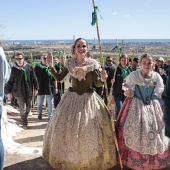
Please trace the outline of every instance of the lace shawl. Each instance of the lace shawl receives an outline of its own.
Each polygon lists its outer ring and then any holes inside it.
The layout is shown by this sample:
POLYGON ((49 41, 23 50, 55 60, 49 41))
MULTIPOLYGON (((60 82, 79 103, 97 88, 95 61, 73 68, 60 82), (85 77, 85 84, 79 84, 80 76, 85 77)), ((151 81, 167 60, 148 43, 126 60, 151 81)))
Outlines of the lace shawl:
POLYGON ((135 85, 143 86, 147 87, 156 85, 154 92, 155 94, 160 96, 162 93, 164 89, 164 86, 163 81, 160 75, 154 71, 151 71, 149 74, 150 78, 148 79, 147 79, 142 76, 141 69, 136 69, 138 70, 134 71, 128 75, 125 79, 125 84, 127 84, 131 91, 132 96, 133 96, 135 88, 135 85))
POLYGON ((95 59, 88 59, 85 66, 76 66, 76 59, 74 58, 68 58, 68 59, 65 64, 65 66, 68 70, 70 73, 70 75, 76 78, 80 81, 83 79, 85 80, 85 78, 86 74, 93 70, 101 68, 100 67, 99 61, 98 63, 95 59))

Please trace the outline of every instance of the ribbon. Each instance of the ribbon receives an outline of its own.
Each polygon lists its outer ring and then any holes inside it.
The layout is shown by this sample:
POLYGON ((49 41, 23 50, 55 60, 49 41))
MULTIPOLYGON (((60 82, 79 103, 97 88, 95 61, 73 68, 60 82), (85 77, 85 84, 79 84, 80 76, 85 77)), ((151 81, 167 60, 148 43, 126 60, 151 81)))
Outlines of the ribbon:
POLYGON ((111 50, 113 51, 118 48, 120 47, 116 46, 111 50))
POLYGON ((123 55, 124 53, 123 47, 122 49, 120 46, 119 50, 119 54, 123 55))
POLYGON ((111 50, 113 51, 117 49, 119 53, 119 55, 123 55, 124 53, 123 47, 116 46, 111 50))
POLYGON ((96 50, 96 46, 94 44, 92 47, 92 51, 95 50, 96 50))
MULTIPOLYGON (((97 13, 98 11, 100 15, 99 8, 96 6, 94 6, 94 10, 92 14, 92 20, 91 25, 94 26, 96 24, 97 20, 97 13)), ((101 19, 103 19, 101 15, 100 14, 101 19)))
POLYGON ((26 71, 27 70, 23 69, 24 73, 24 77, 26 81, 28 80, 28 76, 26 71))

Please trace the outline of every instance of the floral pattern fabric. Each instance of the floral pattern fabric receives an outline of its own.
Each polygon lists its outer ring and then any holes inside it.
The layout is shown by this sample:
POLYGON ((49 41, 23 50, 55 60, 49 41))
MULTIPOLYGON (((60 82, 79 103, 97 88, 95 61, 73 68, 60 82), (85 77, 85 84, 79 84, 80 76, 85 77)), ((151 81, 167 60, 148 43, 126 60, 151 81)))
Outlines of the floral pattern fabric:
POLYGON ((111 127, 110 119, 106 110, 103 102, 96 93, 86 93, 82 95, 79 95, 75 92, 68 92, 63 95, 62 99, 54 113, 47 127, 44 137, 43 154, 43 158, 47 160, 55 169, 70 170, 78 170, 80 169, 95 170, 102 169, 100 170, 108 169, 112 167, 117 164, 116 155, 116 150, 111 127))
POLYGON ((117 136, 120 153, 122 160, 123 164, 127 166, 136 170, 151 170, 161 169, 167 167, 170 163, 170 149, 168 141, 168 138, 164 136, 164 123, 162 119, 163 115, 159 102, 157 100, 153 100, 151 105, 144 105, 139 99, 133 98, 126 98, 123 105, 118 118, 116 125, 117 136))

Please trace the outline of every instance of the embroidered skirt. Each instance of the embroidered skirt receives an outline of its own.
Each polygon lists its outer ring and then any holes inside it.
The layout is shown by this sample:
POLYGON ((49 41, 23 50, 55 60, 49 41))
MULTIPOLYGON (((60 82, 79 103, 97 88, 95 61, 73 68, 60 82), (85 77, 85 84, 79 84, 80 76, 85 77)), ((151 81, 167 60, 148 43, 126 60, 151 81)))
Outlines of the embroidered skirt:
POLYGON ((118 118, 116 125, 117 136, 119 148, 122 159, 123 164, 130 168, 137 170, 141 170, 160 169, 164 168, 168 166, 170 162, 170 154, 169 139, 164 135, 165 133, 163 117, 163 113, 160 105, 158 100, 153 100, 150 105, 144 105, 142 101, 138 99, 134 98, 126 98, 123 105, 118 118))
POLYGON ((49 162, 55 169, 62 170, 99 170, 109 169, 117 164, 116 151, 115 142, 114 144, 113 134, 111 126, 111 122, 104 104, 102 100, 95 92, 91 93, 84 93, 83 95, 79 95, 75 92, 68 91, 63 95, 61 100, 59 104, 54 112, 52 117, 46 129, 44 137, 43 150, 43 158, 49 162))

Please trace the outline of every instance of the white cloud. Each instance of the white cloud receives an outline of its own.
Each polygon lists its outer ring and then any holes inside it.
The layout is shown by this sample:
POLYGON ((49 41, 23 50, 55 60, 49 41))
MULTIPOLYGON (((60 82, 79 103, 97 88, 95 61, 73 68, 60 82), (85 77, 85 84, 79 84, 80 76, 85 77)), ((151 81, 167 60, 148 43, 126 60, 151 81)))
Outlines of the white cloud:
POLYGON ((117 15, 117 13, 115 12, 113 12, 112 15, 117 15))
POLYGON ((130 15, 128 14, 124 15, 122 16, 124 17, 130 17, 130 15))

